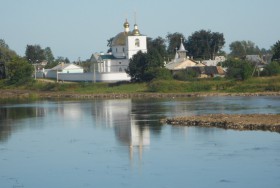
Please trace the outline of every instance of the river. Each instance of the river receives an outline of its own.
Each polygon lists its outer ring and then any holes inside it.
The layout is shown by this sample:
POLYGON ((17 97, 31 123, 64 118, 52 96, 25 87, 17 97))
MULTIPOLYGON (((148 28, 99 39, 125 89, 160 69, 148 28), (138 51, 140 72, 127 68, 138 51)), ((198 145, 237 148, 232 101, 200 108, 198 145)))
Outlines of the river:
POLYGON ((163 99, 118 99, 70 101, 43 101, 12 103, 0 103, 0 188, 15 188, 19 187, 34 188, 51 188, 110 187, 118 188, 123 187, 136 188, 140 187, 167 188, 176 187, 205 188, 211 187, 220 188, 229 187, 280 188, 280 133, 264 131, 241 131, 212 128, 169 126, 160 124, 159 119, 167 117, 215 113, 244 114, 258 113, 273 114, 280 113, 280 97, 199 97, 163 99))

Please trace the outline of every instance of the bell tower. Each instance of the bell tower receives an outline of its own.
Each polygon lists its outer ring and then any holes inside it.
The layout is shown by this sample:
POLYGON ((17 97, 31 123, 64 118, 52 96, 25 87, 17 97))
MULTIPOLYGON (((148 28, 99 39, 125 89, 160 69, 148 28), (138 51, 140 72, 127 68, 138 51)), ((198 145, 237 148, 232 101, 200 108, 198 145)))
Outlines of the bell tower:
POLYGON ((187 51, 184 46, 183 43, 183 38, 181 38, 181 42, 179 50, 177 52, 179 60, 180 59, 186 59, 187 58, 186 55, 187 51))

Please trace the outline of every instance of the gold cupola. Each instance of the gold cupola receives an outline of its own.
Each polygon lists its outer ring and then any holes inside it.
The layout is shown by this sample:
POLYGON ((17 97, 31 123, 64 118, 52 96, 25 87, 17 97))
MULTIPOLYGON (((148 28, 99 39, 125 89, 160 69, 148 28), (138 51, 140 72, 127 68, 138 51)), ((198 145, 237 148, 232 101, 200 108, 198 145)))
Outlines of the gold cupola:
POLYGON ((140 30, 139 32, 138 25, 136 23, 134 26, 134 29, 132 33, 134 36, 139 36, 140 34, 140 30))
POLYGON ((127 18, 124 24, 123 24, 125 32, 128 33, 129 31, 129 26, 130 26, 127 20, 127 18))

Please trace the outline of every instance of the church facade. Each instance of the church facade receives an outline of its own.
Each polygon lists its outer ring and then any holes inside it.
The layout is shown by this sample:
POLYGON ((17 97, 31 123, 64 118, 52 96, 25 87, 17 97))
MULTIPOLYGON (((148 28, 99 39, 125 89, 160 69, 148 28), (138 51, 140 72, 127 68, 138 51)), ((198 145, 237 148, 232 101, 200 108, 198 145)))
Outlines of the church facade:
POLYGON ((112 41, 111 48, 111 52, 106 54, 98 53, 93 54, 91 58, 92 65, 91 69, 94 74, 94 79, 98 82, 109 82, 126 81, 130 81, 130 77, 125 71, 128 67, 130 60, 137 52, 141 51, 146 54, 147 50, 147 37, 141 34, 138 28, 138 24, 135 24, 133 29, 131 32, 129 22, 128 24, 127 19, 123 25, 124 30, 115 36, 112 41))

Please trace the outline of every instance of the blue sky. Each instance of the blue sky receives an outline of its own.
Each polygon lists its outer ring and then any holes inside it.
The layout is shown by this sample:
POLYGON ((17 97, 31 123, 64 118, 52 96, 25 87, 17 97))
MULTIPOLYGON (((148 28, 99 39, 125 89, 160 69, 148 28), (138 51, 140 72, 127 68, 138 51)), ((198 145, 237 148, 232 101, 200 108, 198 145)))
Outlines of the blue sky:
POLYGON ((137 22, 141 33, 153 38, 158 36, 165 37, 168 32, 178 32, 183 33, 186 38, 196 31, 203 29, 219 32, 224 34, 226 41, 225 50, 228 51, 228 46, 232 41, 241 40, 250 40, 260 47, 268 49, 280 39, 280 16, 279 12, 280 0, 188 0, 81 0, 0 0, 0 38, 5 40, 8 45, 20 55, 24 56, 26 44, 39 44, 42 48, 49 47, 51 48, 55 57, 60 56, 67 57, 72 61, 76 61, 79 57, 83 60, 87 59, 95 52, 107 51, 107 39, 111 38, 123 30, 123 23, 127 17, 132 29, 134 22, 134 12, 136 12, 137 22))

